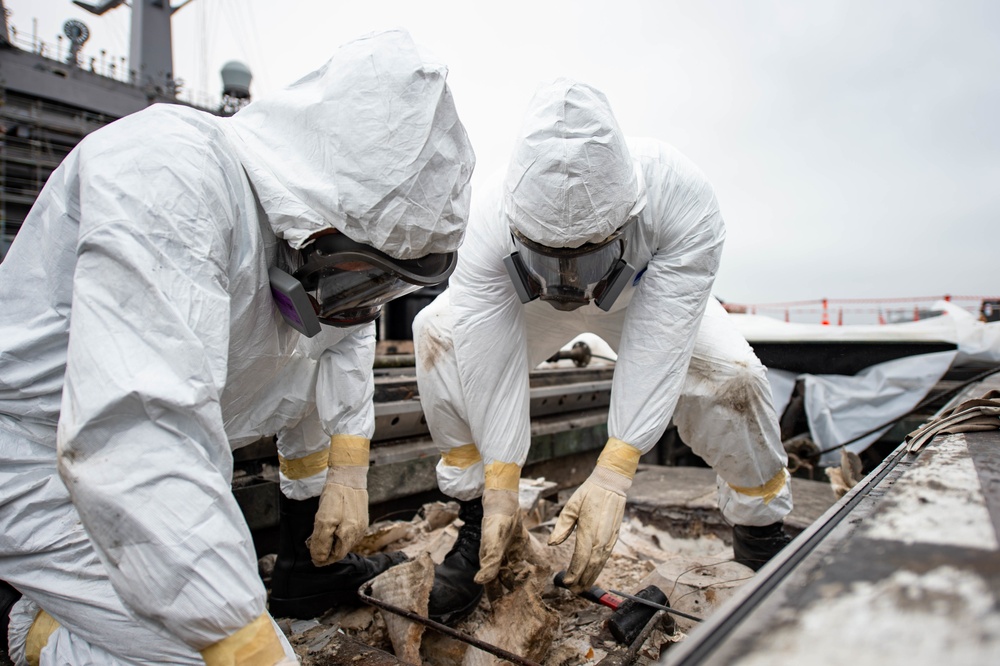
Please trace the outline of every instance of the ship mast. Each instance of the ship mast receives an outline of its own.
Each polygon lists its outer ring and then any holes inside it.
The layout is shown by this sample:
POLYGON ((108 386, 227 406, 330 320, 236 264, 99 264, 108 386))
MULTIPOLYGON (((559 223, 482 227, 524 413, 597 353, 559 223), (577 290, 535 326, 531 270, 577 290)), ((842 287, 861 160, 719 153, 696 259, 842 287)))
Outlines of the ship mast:
MULTIPOLYGON (((149 87, 159 94, 175 95, 176 85, 173 74, 171 28, 171 18, 173 14, 192 0, 185 0, 176 6, 171 6, 169 0, 133 0, 131 4, 132 13, 129 64, 132 83, 140 87, 149 87)), ((123 4, 125 0, 108 0, 95 4, 73 0, 75 4, 96 15, 100 15, 123 4)))

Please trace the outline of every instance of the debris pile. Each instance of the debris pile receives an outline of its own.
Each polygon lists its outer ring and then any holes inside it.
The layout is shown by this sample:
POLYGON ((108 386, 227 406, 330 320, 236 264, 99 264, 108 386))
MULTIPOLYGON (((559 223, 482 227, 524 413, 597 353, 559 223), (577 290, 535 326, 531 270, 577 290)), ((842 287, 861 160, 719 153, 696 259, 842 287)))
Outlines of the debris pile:
MULTIPOLYGON (((521 498, 529 539, 518 562, 508 562, 486 592, 476 611, 453 628, 465 635, 545 666, 572 666, 594 664, 651 664, 672 644, 683 639, 697 622, 659 612, 625 658, 629 646, 619 645, 606 625, 614 610, 587 600, 553 584, 554 574, 568 566, 572 553, 573 539, 553 548, 545 545, 561 503, 545 482, 524 480, 521 498)), ((597 582, 600 588, 633 594, 652 584, 662 589, 671 607, 704 618, 753 574, 751 570, 731 561, 732 548, 710 532, 693 538, 677 538, 626 516, 617 546, 597 582)), ((400 616, 371 606, 335 609, 318 619, 305 621, 276 618, 305 666, 349 663, 364 666, 398 663, 384 660, 387 652, 401 662, 439 666, 481 666, 504 663, 499 657, 400 616), (363 655, 365 645, 383 652, 381 658, 375 650, 363 655)), ((356 551, 362 554, 402 549, 411 559, 371 581, 371 597, 425 617, 435 563, 440 563, 458 535, 457 503, 427 503, 413 520, 374 523, 356 551)))

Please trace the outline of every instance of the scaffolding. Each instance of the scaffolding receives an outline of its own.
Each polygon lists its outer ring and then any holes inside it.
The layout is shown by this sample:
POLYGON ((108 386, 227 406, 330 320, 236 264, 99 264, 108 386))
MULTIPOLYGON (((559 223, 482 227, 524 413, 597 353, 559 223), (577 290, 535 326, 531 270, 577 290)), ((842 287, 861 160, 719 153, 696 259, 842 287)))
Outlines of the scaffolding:
POLYGON ((111 122, 114 118, 69 105, 31 97, 0 87, 0 261, 4 256, 49 176, 82 138, 91 132, 111 122))

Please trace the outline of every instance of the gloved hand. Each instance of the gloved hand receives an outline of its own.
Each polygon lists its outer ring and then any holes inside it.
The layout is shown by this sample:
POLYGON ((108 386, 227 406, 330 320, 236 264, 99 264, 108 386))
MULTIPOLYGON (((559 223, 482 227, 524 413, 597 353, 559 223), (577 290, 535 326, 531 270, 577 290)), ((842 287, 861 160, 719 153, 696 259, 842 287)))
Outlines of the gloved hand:
POLYGON ((576 539, 574 552, 564 578, 566 585, 575 592, 582 592, 594 584, 616 543, 624 513, 627 492, 632 482, 641 452, 620 440, 610 438, 590 476, 574 493, 560 514, 549 540, 549 545, 561 544, 576 528, 576 539))
POLYGON ((477 584, 483 585, 495 579, 499 572, 504 556, 521 531, 521 519, 517 493, 511 491, 486 489, 482 498, 484 511, 480 549, 480 568, 474 579, 477 584))
POLYGON ((367 482, 369 442, 368 438, 346 435, 334 435, 331 439, 330 464, 315 519, 313 532, 308 542, 312 561, 317 566, 331 564, 344 558, 365 533, 368 525, 368 503, 367 482))
POLYGON ((521 520, 518 496, 520 467, 513 463, 492 462, 485 466, 485 488, 482 500, 483 508, 482 533, 480 547, 480 568, 474 579, 477 584, 485 584, 495 579, 498 573, 504 557, 515 538, 521 534, 521 520))
POLYGON ((257 665, 290 666, 298 664, 298 660, 287 656, 277 629, 268 614, 264 613, 255 620, 236 632, 200 651, 206 666, 246 666, 257 665))

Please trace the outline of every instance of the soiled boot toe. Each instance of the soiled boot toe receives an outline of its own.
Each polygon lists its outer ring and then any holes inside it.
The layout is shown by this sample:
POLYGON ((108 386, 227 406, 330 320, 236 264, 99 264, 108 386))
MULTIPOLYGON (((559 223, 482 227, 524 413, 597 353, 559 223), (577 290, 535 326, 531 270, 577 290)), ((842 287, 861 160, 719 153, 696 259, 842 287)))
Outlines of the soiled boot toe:
POLYGON ((484 587, 474 582, 474 578, 480 567, 479 553, 481 538, 482 504, 479 499, 468 502, 460 502, 460 518, 464 521, 455 544, 442 563, 435 567, 435 578, 430 596, 428 612, 431 619, 447 625, 455 624, 469 615, 477 606, 483 594, 484 587))

